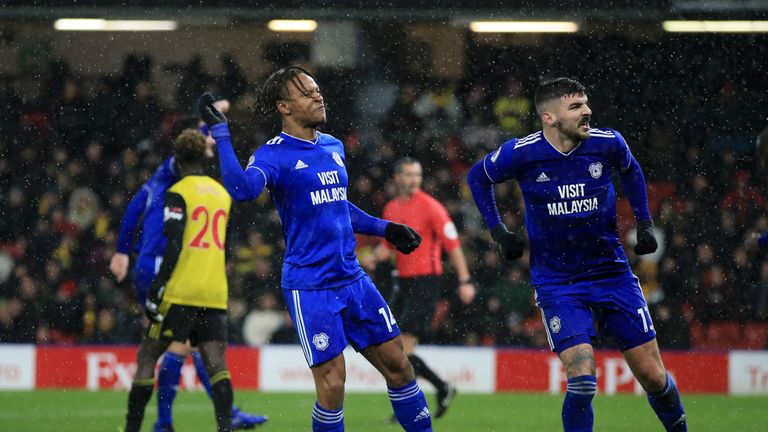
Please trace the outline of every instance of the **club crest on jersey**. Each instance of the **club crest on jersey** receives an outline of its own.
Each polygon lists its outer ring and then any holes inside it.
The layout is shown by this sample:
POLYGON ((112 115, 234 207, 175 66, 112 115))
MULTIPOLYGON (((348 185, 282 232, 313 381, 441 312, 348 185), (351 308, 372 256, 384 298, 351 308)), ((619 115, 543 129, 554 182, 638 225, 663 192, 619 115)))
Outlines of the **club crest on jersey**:
POLYGON ((344 164, 341 157, 338 152, 333 152, 332 155, 333 160, 339 165, 339 166, 344 167, 344 164))
POLYGON ((549 324, 550 329, 553 333, 557 333, 560 331, 561 327, 561 321, 559 317, 558 316, 554 316, 554 317, 550 319, 549 324))
POLYGON ((324 333, 318 333, 313 336, 312 341, 313 344, 318 350, 323 351, 327 349, 329 345, 329 337, 324 333))
POLYGON ((596 179, 600 177, 602 174, 602 167, 603 169, 602 163, 599 162, 595 162, 590 164, 588 169, 591 176, 596 179))

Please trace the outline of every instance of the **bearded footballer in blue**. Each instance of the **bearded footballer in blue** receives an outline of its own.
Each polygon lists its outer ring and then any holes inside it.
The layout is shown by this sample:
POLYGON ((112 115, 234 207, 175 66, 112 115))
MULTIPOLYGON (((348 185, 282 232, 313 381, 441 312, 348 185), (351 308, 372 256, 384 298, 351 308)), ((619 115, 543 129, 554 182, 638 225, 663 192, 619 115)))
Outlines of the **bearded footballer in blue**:
POLYGON ((282 121, 282 132, 255 151, 244 171, 238 161, 232 147, 226 118, 212 105, 213 99, 208 93, 200 99, 200 112, 217 143, 223 182, 235 201, 255 200, 264 188, 268 188, 279 215, 286 244, 282 275, 283 294, 296 330, 305 358, 314 378, 317 400, 312 413, 312 431, 344 431, 343 409, 345 378, 344 348, 350 344, 381 372, 387 384, 389 397, 396 417, 405 431, 431 431, 431 416, 423 393, 416 382, 413 369, 404 351, 399 329, 388 306, 356 258, 354 232, 384 237, 403 253, 411 253, 422 240, 410 227, 370 216, 346 200, 348 181, 344 146, 337 138, 317 131, 326 121, 325 103, 319 87, 310 73, 300 67, 288 67, 274 72, 259 89, 256 111, 263 118, 277 111, 282 121))
POLYGON ((515 178, 521 188, 525 203, 525 217, 530 247, 531 277, 552 350, 559 355, 567 374, 567 390, 562 410, 564 431, 591 431, 593 426, 592 402, 597 384, 592 338, 596 336, 594 322, 598 323, 600 332, 612 334, 616 339, 629 366, 648 395, 649 402, 667 431, 687 431, 685 414, 674 382, 663 366, 647 304, 619 240, 616 225, 615 193, 611 175, 617 174, 638 220, 636 254, 641 255, 654 252, 657 248, 649 212, 645 180, 641 169, 621 135, 614 130, 590 128, 591 111, 584 87, 576 81, 564 77, 541 83, 535 95, 535 105, 544 129, 524 138, 511 140, 473 166, 467 177, 475 201, 503 255, 508 260, 521 258, 525 242, 520 235, 507 230, 501 220, 494 198, 493 185, 515 178))

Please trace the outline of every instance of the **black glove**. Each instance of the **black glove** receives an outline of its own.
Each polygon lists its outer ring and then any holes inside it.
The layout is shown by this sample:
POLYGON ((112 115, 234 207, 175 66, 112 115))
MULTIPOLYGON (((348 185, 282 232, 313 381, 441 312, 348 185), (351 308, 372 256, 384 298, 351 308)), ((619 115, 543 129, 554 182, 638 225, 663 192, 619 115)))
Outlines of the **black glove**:
POLYGON ((226 123, 227 121, 226 117, 213 105, 215 99, 211 93, 204 93, 198 101, 198 108, 201 119, 210 127, 220 123, 226 123))
POLYGON ((161 297, 159 294, 165 289, 161 286, 160 290, 150 289, 146 300, 145 301, 145 315, 154 323, 161 323, 165 317, 160 313, 159 309, 161 301, 161 297))
POLYGON ((508 230, 506 226, 502 223, 497 225, 491 229, 491 235, 493 239, 498 245, 501 255, 507 260, 514 260, 519 258, 523 255, 524 241, 521 236, 508 230))
POLYGON ((390 243, 394 245, 398 251, 405 254, 409 254, 415 250, 421 243, 421 238, 418 233, 408 226, 392 222, 389 222, 386 227, 385 234, 385 239, 390 243))
POLYGON ((634 249, 635 255, 643 255, 652 253, 656 251, 658 247, 657 241, 654 236, 653 228, 653 224, 651 220, 645 220, 641 221, 638 221, 636 229, 636 235, 637 241, 634 249))

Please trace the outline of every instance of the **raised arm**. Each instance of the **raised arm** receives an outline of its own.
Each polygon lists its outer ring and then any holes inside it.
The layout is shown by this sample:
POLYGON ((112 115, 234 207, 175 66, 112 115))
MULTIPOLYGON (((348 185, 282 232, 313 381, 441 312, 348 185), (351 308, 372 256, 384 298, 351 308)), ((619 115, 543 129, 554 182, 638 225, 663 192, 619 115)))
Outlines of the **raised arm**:
POLYGON ((266 184, 266 174, 258 168, 244 170, 237 158, 231 143, 231 137, 226 118, 214 105, 214 97, 209 93, 205 93, 199 101, 199 109, 201 117, 210 129, 212 137, 216 140, 221 173, 224 186, 233 198, 238 201, 247 201, 255 199, 260 195, 266 184))

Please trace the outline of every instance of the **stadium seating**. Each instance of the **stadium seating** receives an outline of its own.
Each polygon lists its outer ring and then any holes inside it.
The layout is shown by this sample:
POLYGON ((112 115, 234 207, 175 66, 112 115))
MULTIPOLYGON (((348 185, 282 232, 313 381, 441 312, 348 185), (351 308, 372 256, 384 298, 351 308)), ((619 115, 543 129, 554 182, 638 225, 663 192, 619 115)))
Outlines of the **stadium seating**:
POLYGON ((768 341, 768 323, 758 322, 749 322, 744 324, 734 321, 725 321, 723 322, 713 322, 706 324, 701 324, 694 322, 690 323, 690 328, 693 348, 699 349, 722 350, 744 349, 751 350, 764 350, 768 341))
POLYGON ((752 350, 763 350, 768 348, 768 323, 762 322, 750 322, 745 325, 743 331, 743 340, 744 344, 740 348, 752 350))

